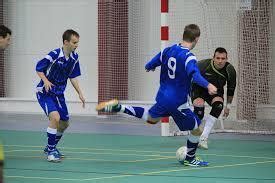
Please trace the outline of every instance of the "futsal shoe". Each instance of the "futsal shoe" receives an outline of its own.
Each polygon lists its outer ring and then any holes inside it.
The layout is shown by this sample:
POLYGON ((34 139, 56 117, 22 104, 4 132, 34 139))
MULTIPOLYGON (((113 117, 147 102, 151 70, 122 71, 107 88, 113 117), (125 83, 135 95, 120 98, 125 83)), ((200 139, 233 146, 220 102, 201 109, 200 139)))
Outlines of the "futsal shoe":
POLYGON ((186 166, 201 167, 207 166, 210 164, 207 162, 199 159, 199 158, 195 158, 191 160, 184 160, 183 164, 186 166))
POLYGON ((199 143, 198 146, 200 148, 206 150, 208 150, 208 139, 206 138, 201 138, 199 143))
POLYGON ((96 110, 102 112, 119 112, 121 110, 121 106, 118 101, 117 99, 113 99, 105 102, 101 102, 96 106, 96 110))
MULTIPOLYGON (((60 158, 65 158, 65 156, 66 155, 62 154, 57 148, 55 149, 58 154, 59 154, 60 158)), ((47 147, 44 148, 44 152, 47 156, 48 152, 49 152, 47 147)))
POLYGON ((56 162, 56 163, 61 161, 61 159, 57 151, 55 150, 53 151, 48 152, 47 159, 48 162, 56 162))

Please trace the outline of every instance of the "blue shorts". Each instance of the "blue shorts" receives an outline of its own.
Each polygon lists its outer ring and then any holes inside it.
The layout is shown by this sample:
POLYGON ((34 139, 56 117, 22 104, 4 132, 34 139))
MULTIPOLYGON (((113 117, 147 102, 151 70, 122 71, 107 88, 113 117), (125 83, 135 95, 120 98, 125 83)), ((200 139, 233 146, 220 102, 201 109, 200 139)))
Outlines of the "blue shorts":
POLYGON ((149 109, 149 113, 152 118, 157 118, 162 117, 171 116, 181 131, 193 130, 197 128, 201 124, 201 120, 197 117, 197 115, 192 112, 190 108, 178 110, 176 106, 171 106, 158 103, 156 103, 149 109))
POLYGON ((36 93, 38 101, 40 105, 44 111, 47 116, 49 116, 50 113, 54 111, 56 111, 58 112, 60 116, 60 120, 64 121, 68 121, 69 120, 69 116, 67 106, 65 102, 65 100, 64 95, 52 95, 39 92, 36 93))

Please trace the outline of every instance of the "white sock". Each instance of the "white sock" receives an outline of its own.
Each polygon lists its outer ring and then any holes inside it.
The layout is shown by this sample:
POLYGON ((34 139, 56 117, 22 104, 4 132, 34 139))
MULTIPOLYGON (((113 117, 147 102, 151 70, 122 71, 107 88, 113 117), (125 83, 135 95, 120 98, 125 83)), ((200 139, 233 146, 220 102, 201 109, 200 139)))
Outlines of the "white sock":
POLYGON ((142 119, 145 121, 149 120, 148 119, 149 111, 148 113, 148 108, 144 108, 144 112, 142 116, 142 119))
POLYGON ((209 116, 205 117, 205 124, 203 132, 201 136, 201 138, 206 138, 206 139, 208 138, 211 131, 217 119, 218 118, 216 118, 211 115, 207 115, 209 116))
POLYGON ((135 117, 140 118, 146 121, 148 120, 148 108, 139 106, 123 105, 121 105, 120 113, 121 112, 122 112, 135 117))
POLYGON ((119 112, 122 112, 122 114, 125 110, 126 106, 122 104, 121 103, 121 108, 119 112))

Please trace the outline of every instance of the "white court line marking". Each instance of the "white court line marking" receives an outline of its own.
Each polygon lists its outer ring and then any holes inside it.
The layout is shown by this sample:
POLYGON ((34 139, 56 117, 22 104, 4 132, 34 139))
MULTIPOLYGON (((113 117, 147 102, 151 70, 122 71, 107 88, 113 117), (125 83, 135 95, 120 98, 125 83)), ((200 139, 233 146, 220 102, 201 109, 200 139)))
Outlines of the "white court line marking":
POLYGON ((107 179, 120 178, 138 176, 153 175, 155 174, 166 173, 184 171, 188 171, 206 169, 204 170, 210 169, 221 168, 234 167, 239 166, 252 165, 270 163, 275 163, 275 159, 274 161, 264 161, 260 162, 244 163, 234 164, 224 165, 205 167, 186 168, 177 169, 167 170, 158 171, 152 172, 147 172, 134 174, 134 175, 129 173, 125 173, 125 175, 114 176, 102 177, 93 178, 81 179, 67 179, 55 177, 36 177, 18 176, 13 176, 5 175, 5 178, 18 178, 27 179, 54 180, 74 181, 85 181, 100 180, 107 179))
MULTIPOLYGON (((94 152, 88 151, 84 152, 76 151, 66 151, 66 153, 79 154, 92 154, 109 155, 113 155, 134 156, 151 157, 163 157, 167 158, 168 157, 172 157, 170 156, 164 156, 160 154, 140 154, 134 153, 136 154, 123 153, 123 154, 116 152, 117 153, 111 152, 94 152)), ((6 150, 5 153, 20 152, 42 152, 42 150, 26 149, 16 149, 14 150, 6 150)))
MULTIPOLYGON (((154 161, 168 159, 176 158, 174 157, 163 157, 147 159, 137 160, 111 160, 96 158, 75 158, 67 157, 64 159, 72 160, 89 161, 100 161, 107 162, 126 163, 134 163, 141 162, 154 161)), ((14 157, 21 158, 42 158, 45 156, 20 156, 12 155, 8 155, 5 157, 10 157, 10 158, 14 157)))
MULTIPOLYGON (((78 150, 100 151, 119 152, 129 152, 146 153, 150 153, 167 154, 175 154, 175 152, 155 151, 144 151, 132 149, 112 149, 94 148, 81 148, 67 147, 63 147, 59 149, 63 149, 78 150)), ((266 159, 275 160, 275 157, 259 157, 253 156, 235 155, 223 155, 215 154, 199 153, 199 155, 206 156, 211 156, 224 157, 241 158, 245 158, 262 159, 266 159)), ((44 146, 37 146, 19 145, 4 145, 4 147, 10 147, 33 148, 44 148, 44 146)), ((162 156, 165 157, 167 156, 162 156)), ((153 154, 152 156, 154 156, 153 154)), ((170 155, 169 157, 171 157, 170 155)))

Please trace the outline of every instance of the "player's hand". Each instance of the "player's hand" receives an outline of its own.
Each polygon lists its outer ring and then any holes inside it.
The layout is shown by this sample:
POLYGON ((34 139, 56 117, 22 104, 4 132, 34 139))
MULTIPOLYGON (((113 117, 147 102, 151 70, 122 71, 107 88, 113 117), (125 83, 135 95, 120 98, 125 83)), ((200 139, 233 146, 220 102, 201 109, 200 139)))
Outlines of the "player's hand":
POLYGON ((83 95, 81 94, 79 94, 79 99, 80 99, 82 103, 82 107, 85 108, 85 99, 83 95))
POLYGON ((155 69, 152 69, 150 70, 146 69, 145 68, 146 72, 153 71, 154 73, 155 69))
POLYGON ((46 92, 50 91, 54 85, 55 84, 52 84, 49 80, 45 80, 47 81, 44 81, 44 85, 46 92))
POLYGON ((212 95, 217 94, 217 90, 216 86, 212 85, 214 84, 209 83, 207 87, 208 91, 209 94, 212 95))
POLYGON ((224 111, 223 117, 226 118, 230 115, 229 114, 230 109, 226 107, 225 106, 224 111))

